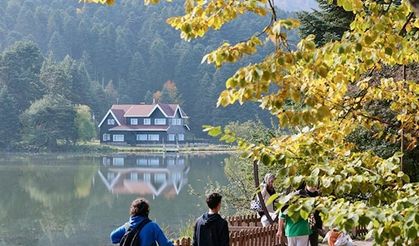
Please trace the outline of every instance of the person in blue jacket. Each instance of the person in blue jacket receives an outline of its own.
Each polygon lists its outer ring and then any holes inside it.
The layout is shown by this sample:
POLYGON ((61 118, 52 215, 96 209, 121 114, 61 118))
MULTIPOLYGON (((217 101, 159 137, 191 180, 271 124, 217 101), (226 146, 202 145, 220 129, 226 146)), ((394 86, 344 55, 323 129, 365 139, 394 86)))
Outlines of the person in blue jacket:
MULTIPOLYGON (((145 219, 148 218, 150 208, 148 201, 142 198, 138 198, 133 201, 130 207, 130 217, 128 222, 111 232, 110 237, 112 243, 119 243, 126 231, 130 228, 134 228, 145 219)), ((159 246, 173 246, 173 243, 167 239, 162 230, 157 223, 151 221, 145 225, 139 233, 141 246, 151 246, 156 245, 156 241, 159 246)))

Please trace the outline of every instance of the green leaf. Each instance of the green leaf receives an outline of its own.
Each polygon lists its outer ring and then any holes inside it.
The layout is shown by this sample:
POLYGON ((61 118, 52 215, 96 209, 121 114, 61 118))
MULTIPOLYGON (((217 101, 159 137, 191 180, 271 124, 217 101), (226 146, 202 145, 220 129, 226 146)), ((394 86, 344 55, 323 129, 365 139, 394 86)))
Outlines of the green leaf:
POLYGON ((360 51, 362 50, 362 45, 360 43, 356 43, 355 50, 359 52, 360 51))
POLYGON ((418 236, 419 238, 419 234, 417 230, 417 229, 412 226, 413 227, 408 228, 407 235, 407 237, 412 239, 417 240, 418 236))
POLYGON ((302 208, 299 212, 300 215, 303 219, 307 219, 309 216, 309 212, 303 209, 302 208))
POLYGON ((267 201, 266 200, 266 205, 269 205, 273 203, 273 201, 274 201, 280 196, 278 195, 280 194, 276 193, 272 195, 271 195, 267 201))
POLYGON ((263 153, 261 155, 261 159, 262 163, 266 165, 270 165, 273 161, 273 159, 269 154, 263 153))
POLYGON ((222 131, 221 126, 213 127, 214 126, 205 125, 203 126, 204 130, 202 131, 207 132, 209 133, 207 134, 213 137, 216 137, 222 133, 222 131))
POLYGON ((393 53, 393 51, 390 47, 386 47, 385 50, 385 54, 389 55, 390 57, 393 53))

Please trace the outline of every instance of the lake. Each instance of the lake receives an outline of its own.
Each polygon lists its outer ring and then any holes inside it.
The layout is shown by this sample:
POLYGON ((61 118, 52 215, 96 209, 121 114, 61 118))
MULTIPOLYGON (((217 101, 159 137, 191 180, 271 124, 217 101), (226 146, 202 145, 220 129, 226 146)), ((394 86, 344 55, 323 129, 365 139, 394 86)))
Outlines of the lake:
POLYGON ((206 155, 188 155, 173 153, 144 155, 116 154, 101 156, 41 155, 1 155, 0 160, 0 245, 43 245, 59 246, 70 245, 110 245, 109 234, 113 229, 127 221, 129 204, 137 197, 142 196, 149 200, 151 207, 150 218, 158 223, 171 238, 176 237, 203 212, 207 210, 204 199, 204 192, 208 182, 217 181, 225 185, 227 181, 224 172, 224 161, 228 154, 206 155))

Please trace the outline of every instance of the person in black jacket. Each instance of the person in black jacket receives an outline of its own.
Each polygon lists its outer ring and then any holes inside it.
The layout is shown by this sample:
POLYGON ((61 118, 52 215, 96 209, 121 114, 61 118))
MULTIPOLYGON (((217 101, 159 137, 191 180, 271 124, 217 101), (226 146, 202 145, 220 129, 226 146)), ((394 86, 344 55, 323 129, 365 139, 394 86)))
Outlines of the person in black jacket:
POLYGON ((222 218, 219 214, 221 207, 221 202, 222 196, 217 193, 212 193, 206 198, 206 202, 209 208, 209 212, 205 213, 199 218, 197 220, 194 229, 193 246, 229 246, 229 235, 228 224, 226 220, 222 218))

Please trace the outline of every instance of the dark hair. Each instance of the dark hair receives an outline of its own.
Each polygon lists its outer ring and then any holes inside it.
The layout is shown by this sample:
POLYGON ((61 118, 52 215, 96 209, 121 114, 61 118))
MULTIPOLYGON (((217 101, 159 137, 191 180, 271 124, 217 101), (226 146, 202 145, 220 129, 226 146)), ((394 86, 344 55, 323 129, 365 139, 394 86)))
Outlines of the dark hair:
POLYGON ((208 197, 207 195, 206 202, 207 204, 210 209, 213 209, 217 207, 221 202, 222 196, 220 194, 216 193, 211 193, 208 197))
POLYGON ((130 210, 130 215, 133 216, 143 216, 148 217, 149 211, 149 205, 147 200, 143 198, 137 198, 131 203, 130 210))

